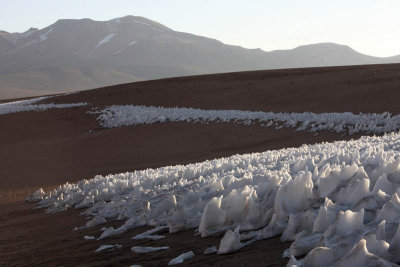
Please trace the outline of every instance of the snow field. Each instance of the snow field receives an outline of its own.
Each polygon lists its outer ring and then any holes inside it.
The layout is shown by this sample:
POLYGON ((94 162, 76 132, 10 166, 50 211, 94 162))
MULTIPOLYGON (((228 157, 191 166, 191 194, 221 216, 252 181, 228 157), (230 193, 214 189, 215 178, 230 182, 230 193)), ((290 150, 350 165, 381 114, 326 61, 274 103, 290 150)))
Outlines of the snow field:
POLYGON ((100 113, 98 120, 103 127, 110 128, 143 124, 148 124, 168 122, 199 122, 203 123, 218 122, 231 122, 239 124, 243 124, 262 123, 263 126, 280 126, 276 128, 289 127, 298 127, 297 130, 307 130, 314 132, 325 130, 336 132, 343 132, 351 135, 357 133, 379 134, 387 132, 393 132, 400 129, 400 115, 393 116, 387 112, 380 114, 354 114, 350 112, 340 113, 319 113, 321 114, 307 112, 301 113, 282 113, 233 110, 205 110, 189 108, 175 108, 153 107, 127 105, 123 106, 114 105, 93 113, 100 113))
POLYGON ((87 105, 87 103, 83 103, 61 104, 55 104, 51 103, 47 104, 35 104, 35 103, 49 98, 51 97, 39 97, 33 99, 18 101, 0 104, 0 115, 25 111, 43 111, 48 109, 59 108, 57 109, 63 108, 67 108, 83 106, 87 105))
MULTIPOLYGON (((291 247, 284 254, 289 260, 289 266, 337 266, 362 265, 366 262, 380 266, 391 266, 391 263, 400 262, 400 134, 387 134, 381 137, 363 137, 358 140, 316 144, 252 154, 238 155, 193 164, 172 166, 104 176, 99 176, 73 184, 67 183, 47 193, 40 189, 28 198, 37 201, 39 206, 53 212, 63 211, 69 207, 85 208, 81 215, 92 217, 83 228, 100 224, 115 219, 123 222, 122 226, 115 229, 111 227, 105 229, 99 238, 121 234, 132 228, 147 225, 155 228, 135 237, 137 239, 154 236, 167 230, 171 233, 191 229, 203 237, 214 235, 223 235, 217 252, 221 254, 233 252, 255 241, 280 236, 283 241, 292 241, 291 247), (306 256, 299 261, 295 258, 306 256)), ((139 253, 144 249, 131 248, 139 253)), ((215 252, 211 248, 206 254, 215 252)))

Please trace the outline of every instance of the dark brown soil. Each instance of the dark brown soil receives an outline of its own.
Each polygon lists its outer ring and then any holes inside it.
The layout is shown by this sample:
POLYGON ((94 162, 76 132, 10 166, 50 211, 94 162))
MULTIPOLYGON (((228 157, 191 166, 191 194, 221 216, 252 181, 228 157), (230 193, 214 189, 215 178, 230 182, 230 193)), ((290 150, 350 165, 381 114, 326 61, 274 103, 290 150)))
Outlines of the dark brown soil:
POLYGON ((140 240, 134 240, 130 238, 149 229, 142 227, 127 232, 121 236, 99 240, 85 240, 82 236, 89 235, 98 237, 102 226, 119 226, 117 221, 82 231, 71 231, 76 226, 80 226, 85 223, 85 219, 73 210, 52 215, 46 214, 42 210, 34 209, 34 205, 19 203, 12 205, 1 205, 0 220, 0 247, 1 251, 0 266, 7 266, 125 266, 139 264, 145 266, 166 266, 171 259, 191 250, 197 255, 192 259, 186 261, 180 266, 248 266, 249 262, 253 266, 280 266, 286 264, 287 259, 283 259, 281 254, 290 244, 286 242, 280 242, 279 237, 254 243, 234 254, 226 255, 204 255, 204 250, 211 246, 219 246, 220 237, 202 238, 194 235, 192 230, 176 233, 172 235, 165 233, 166 239, 154 241, 148 239, 140 240), (133 246, 170 246, 168 250, 144 254, 136 254, 129 249, 133 246), (124 246, 120 249, 110 252, 106 251, 95 253, 95 250, 105 244, 119 244, 124 246))
POLYGON ((259 71, 206 75, 166 79, 125 84, 92 90, 60 97, 51 101, 62 103, 82 101, 98 105, 130 104, 143 105, 166 106, 172 107, 179 106, 209 109, 232 109, 269 111, 280 112, 302 112, 307 111, 318 112, 360 112, 369 113, 389 111, 396 114, 400 113, 400 106, 398 102, 400 95, 400 64, 389 64, 385 65, 372 65, 298 69, 259 71))

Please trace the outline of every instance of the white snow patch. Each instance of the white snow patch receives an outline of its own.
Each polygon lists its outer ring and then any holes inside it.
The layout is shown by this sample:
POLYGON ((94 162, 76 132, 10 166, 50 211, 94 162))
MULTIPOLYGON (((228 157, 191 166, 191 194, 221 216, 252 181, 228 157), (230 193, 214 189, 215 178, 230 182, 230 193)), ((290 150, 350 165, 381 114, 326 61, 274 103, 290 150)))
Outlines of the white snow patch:
POLYGON ((120 53, 126 49, 128 47, 123 47, 125 48, 122 48, 114 52, 113 55, 116 55, 120 53))
POLYGON ((100 113, 98 119, 103 127, 109 128, 134 125, 159 123, 168 122, 199 122, 203 123, 216 122, 231 122, 241 124, 250 124, 258 122, 265 126, 280 125, 276 128, 287 127, 298 127, 297 130, 307 130, 314 132, 325 130, 337 132, 344 132, 350 134, 361 133, 377 134, 387 132, 393 132, 400 129, 400 115, 393 116, 387 112, 379 114, 354 114, 350 112, 340 113, 319 113, 321 114, 307 112, 301 113, 281 113, 253 111, 229 110, 205 110, 189 108, 173 108, 137 106, 130 105, 122 106, 114 105, 95 113, 100 113))
POLYGON ((96 238, 93 236, 89 236, 85 235, 83 238, 86 240, 93 240, 96 238))
MULTIPOLYGON (((87 104, 88 103, 83 103, 61 104, 55 104, 51 103, 47 104, 35 104, 35 103, 48 98, 50 97, 40 97, 38 98, 37 98, 26 100, 11 102, 0 104, 0 115, 19 112, 26 111, 44 111, 48 109, 57 108, 57 109, 64 108, 69 108, 82 106, 86 106, 87 104)), ((36 199, 31 199, 34 200, 36 199)))
POLYGON ((127 49, 128 47, 132 46, 138 42, 136 41, 132 41, 134 42, 130 42, 128 45, 128 46, 122 48, 114 52, 113 55, 115 55, 119 54, 123 51, 127 49))
MULTIPOLYGON (((13 52, 16 49, 21 49, 21 48, 29 46, 35 43, 38 43, 44 41, 48 38, 48 36, 54 29, 55 28, 50 28, 46 33, 42 34, 39 35, 39 38, 31 40, 28 42, 12 50, 13 52)), ((30 35, 36 31, 31 31, 33 32, 28 32, 26 36, 22 36, 22 37, 26 37, 30 35)))
MULTIPOLYGON (((337 264, 345 266, 351 262, 361 264, 370 262, 384 265, 400 261, 400 200, 398 196, 400 192, 400 133, 393 133, 378 137, 363 137, 358 140, 325 143, 228 157, 193 164, 172 166, 98 177, 73 184, 68 183, 39 197, 38 207, 47 208, 49 212, 57 212, 79 204, 87 197, 93 198, 95 204, 82 213, 93 218, 88 224, 96 224, 114 219, 123 220, 130 227, 138 225, 158 226, 141 236, 153 235, 167 226, 171 233, 194 228, 200 236, 225 235, 220 244, 219 253, 232 252, 252 242, 277 236, 292 243, 284 255, 290 258, 290 263, 299 266, 331 266, 337 264), (303 257, 298 262, 295 257, 303 257)), ((132 251, 139 253, 155 251, 169 247, 133 247, 132 251)))
POLYGON ((97 48, 108 42, 114 37, 115 33, 110 33, 101 40, 99 42, 96 46, 95 48, 97 48))

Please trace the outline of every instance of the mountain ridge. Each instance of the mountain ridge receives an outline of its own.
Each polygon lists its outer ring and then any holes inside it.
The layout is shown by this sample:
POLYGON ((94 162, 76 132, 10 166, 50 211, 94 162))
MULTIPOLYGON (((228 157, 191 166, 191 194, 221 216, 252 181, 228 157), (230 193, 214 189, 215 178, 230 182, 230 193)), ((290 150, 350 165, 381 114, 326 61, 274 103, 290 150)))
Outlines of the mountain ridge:
MULTIPOLYGON (((268 52, 258 49, 248 49, 238 46, 225 44, 217 40, 188 33, 175 31, 159 23, 143 17, 133 16, 127 16, 106 21, 97 21, 90 19, 62 19, 42 29, 31 28, 23 33, 10 33, 0 30, 0 98, 4 98, 1 92, 3 88, 10 92, 13 88, 23 92, 32 91, 35 95, 41 91, 49 91, 60 92, 82 90, 121 83, 178 76, 253 70, 327 66, 395 63, 400 62, 400 56, 381 58, 369 56, 358 52, 347 46, 330 43, 304 45, 288 50, 276 50, 268 52)), ((13 97, 21 97, 26 95, 16 95, 13 97)))

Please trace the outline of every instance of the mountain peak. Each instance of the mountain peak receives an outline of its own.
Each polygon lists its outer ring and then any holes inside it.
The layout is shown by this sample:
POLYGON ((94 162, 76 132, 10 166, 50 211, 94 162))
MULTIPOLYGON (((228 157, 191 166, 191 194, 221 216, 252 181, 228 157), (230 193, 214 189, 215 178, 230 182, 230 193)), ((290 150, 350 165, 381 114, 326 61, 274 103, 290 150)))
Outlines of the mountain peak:
POLYGON ((60 19, 55 22, 52 27, 62 26, 63 27, 75 26, 77 24, 82 24, 86 25, 91 24, 100 24, 98 23, 114 26, 112 27, 117 27, 122 24, 125 24, 139 26, 137 25, 148 27, 155 29, 166 31, 170 31, 171 29, 159 23, 143 17, 139 16, 127 15, 127 16, 115 18, 110 20, 102 21, 98 21, 87 18, 79 19, 60 19))
POLYGON ((60 19, 58 20, 54 23, 51 25, 63 25, 73 23, 91 22, 93 22, 95 21, 89 18, 83 18, 81 19, 60 19))
POLYGON ((30 28, 26 31, 22 33, 22 36, 28 36, 35 32, 39 30, 40 29, 32 27, 30 28))
POLYGON ((37 28, 31 27, 25 32, 29 32, 36 31, 39 29, 37 28))
POLYGON ((157 22, 151 20, 144 17, 139 16, 127 15, 127 16, 116 18, 105 22, 111 23, 122 24, 120 23, 131 24, 140 24, 146 26, 155 27, 164 30, 171 30, 171 29, 157 22))
POLYGON ((321 43, 318 43, 303 45, 297 47, 294 49, 313 49, 317 48, 328 49, 349 49, 353 50, 352 48, 346 45, 334 43, 332 42, 325 42, 321 43))

